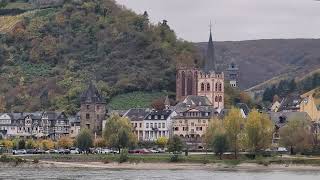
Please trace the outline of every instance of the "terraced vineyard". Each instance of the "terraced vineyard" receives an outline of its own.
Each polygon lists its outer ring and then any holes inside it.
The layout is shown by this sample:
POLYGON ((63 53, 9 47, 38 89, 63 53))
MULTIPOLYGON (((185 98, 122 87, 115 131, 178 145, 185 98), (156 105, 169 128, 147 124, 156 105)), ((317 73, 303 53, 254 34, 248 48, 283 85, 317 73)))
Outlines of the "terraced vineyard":
POLYGON ((33 10, 35 11, 29 11, 18 15, 12 16, 0 16, 0 33, 6 33, 11 31, 15 26, 18 23, 25 17, 34 15, 38 10, 33 10))

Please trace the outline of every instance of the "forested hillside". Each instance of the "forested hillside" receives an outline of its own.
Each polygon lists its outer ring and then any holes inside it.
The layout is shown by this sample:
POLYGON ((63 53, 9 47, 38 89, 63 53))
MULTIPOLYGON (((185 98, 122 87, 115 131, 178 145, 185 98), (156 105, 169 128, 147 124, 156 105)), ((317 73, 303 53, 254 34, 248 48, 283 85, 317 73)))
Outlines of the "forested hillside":
MULTIPOLYGON (((240 69, 240 85, 242 89, 246 89, 264 82, 273 78, 278 82, 283 79, 290 79, 293 77, 297 78, 302 77, 310 72, 320 68, 320 39, 272 39, 268 40, 257 40, 233 42, 215 42, 216 57, 223 70, 224 68, 233 61, 239 65, 240 69)), ((206 43, 198 43, 199 50, 203 55, 206 48, 206 43)))
MULTIPOLYGON (((1 104, 5 104, 5 110, 12 111, 63 110, 72 114, 77 112, 79 107, 79 96, 89 81, 93 80, 108 101, 114 96, 118 94, 135 91, 160 91, 164 90, 175 91, 175 67, 177 63, 183 63, 192 66, 194 61, 198 59, 196 51, 192 44, 177 40, 176 35, 165 21, 155 25, 149 23, 148 14, 138 15, 127 9, 117 5, 113 0, 73 0, 61 1, 31 0, 21 2, 29 4, 22 14, 5 14, 0 17, 0 24, 6 24, 10 22, 10 27, 0 29, 0 85, 1 104)), ((2 9, 11 6, 15 7, 10 3, 1 5, 2 9)))

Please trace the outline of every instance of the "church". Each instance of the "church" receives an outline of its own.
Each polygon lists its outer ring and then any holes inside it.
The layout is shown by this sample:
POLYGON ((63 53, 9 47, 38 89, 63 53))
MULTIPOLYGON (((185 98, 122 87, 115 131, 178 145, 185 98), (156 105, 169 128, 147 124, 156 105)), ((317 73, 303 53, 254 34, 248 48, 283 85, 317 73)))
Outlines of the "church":
POLYGON ((200 68, 195 68, 177 67, 176 82, 176 98, 179 102, 183 101, 186 97, 191 95, 200 96, 206 96, 213 105, 214 108, 220 110, 224 108, 224 73, 218 71, 215 59, 215 53, 212 35, 211 28, 210 33, 207 51, 204 64, 204 67, 200 68))

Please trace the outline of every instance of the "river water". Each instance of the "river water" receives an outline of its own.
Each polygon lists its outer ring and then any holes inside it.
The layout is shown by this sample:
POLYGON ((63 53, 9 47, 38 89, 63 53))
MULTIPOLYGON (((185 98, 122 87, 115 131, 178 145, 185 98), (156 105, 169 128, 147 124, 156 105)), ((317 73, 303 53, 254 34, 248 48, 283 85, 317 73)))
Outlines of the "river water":
POLYGON ((188 170, 115 170, 79 168, 0 168, 0 179, 10 180, 11 179, 31 180, 38 179, 48 179, 71 180, 75 179, 90 180, 153 180, 151 179, 160 180, 320 180, 320 171, 303 171, 299 172, 289 171, 265 171, 261 172, 231 171, 222 171, 188 170))

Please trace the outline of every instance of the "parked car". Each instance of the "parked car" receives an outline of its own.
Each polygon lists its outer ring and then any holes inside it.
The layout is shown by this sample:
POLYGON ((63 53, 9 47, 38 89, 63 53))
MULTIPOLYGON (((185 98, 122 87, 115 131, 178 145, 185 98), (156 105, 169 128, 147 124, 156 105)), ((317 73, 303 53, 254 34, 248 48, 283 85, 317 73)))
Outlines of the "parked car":
POLYGON ((154 149, 153 149, 148 150, 152 153, 159 153, 159 151, 154 149))
POLYGON ((78 148, 70 148, 70 154, 80 154, 80 152, 78 148))
POLYGON ((50 150, 45 151, 46 153, 51 154, 58 154, 59 152, 59 151, 54 149, 50 149, 50 150))
POLYGON ((37 149, 35 152, 37 153, 35 154, 45 154, 46 152, 45 151, 41 149, 37 149))
POLYGON ((102 154, 106 154, 113 153, 113 150, 105 148, 106 149, 101 149, 100 152, 102 154))
POLYGON ((26 154, 36 154, 36 149, 27 149, 26 152, 26 154))
POLYGON ((58 152, 60 154, 70 154, 70 150, 68 149, 59 149, 58 152))
POLYGON ((23 149, 19 150, 13 150, 13 155, 26 154, 27 154, 27 151, 23 149))
POLYGON ((289 151, 284 147, 278 147, 277 152, 282 153, 287 153, 289 151))

